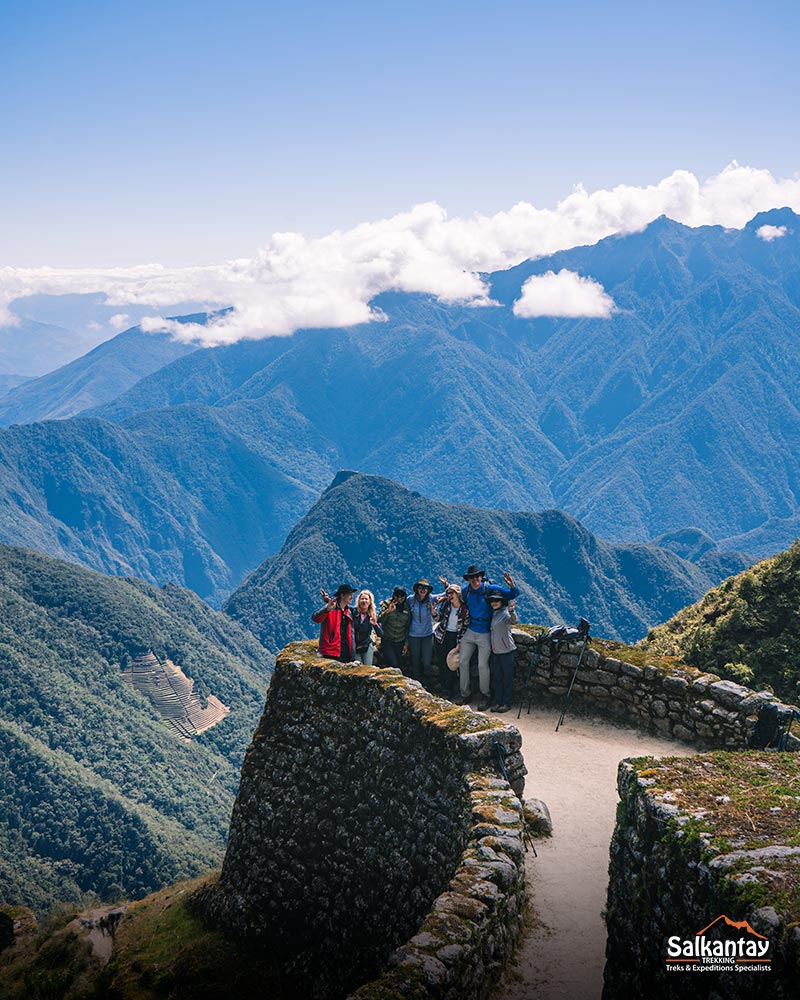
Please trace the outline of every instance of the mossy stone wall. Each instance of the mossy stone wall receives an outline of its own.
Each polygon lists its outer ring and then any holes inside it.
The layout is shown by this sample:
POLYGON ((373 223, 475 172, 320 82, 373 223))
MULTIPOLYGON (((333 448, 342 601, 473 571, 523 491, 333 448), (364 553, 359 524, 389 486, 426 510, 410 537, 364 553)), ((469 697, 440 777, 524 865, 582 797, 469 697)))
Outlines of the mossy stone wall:
MULTIPOLYGON (((632 664, 589 647, 578 671, 570 699, 571 706, 632 724, 702 748, 744 748, 762 703, 779 701, 768 691, 757 692, 738 684, 684 665, 632 664)), ((517 646, 514 696, 526 706, 529 700, 561 706, 578 662, 580 646, 576 644, 561 645, 560 655, 556 656, 550 643, 545 643, 542 657, 537 657, 533 673, 528 674, 536 640, 527 632, 513 631, 517 646), (530 675, 530 690, 525 686, 530 675)), ((800 748, 800 741, 791 737, 791 749, 800 748)))
POLYGON ((617 777, 621 802, 611 848, 610 876, 606 914, 608 937, 603 1000, 627 1000, 632 997, 716 998, 720 1000, 786 1000, 799 996, 800 972, 800 815, 797 811, 800 763, 796 754, 758 752, 716 753, 678 759, 622 761, 617 777), (687 959, 668 963, 668 943, 672 936, 691 941, 741 938, 746 941, 769 940, 768 964, 756 969, 752 963, 739 963, 730 971, 718 971, 687 959), (720 916, 736 923, 746 920, 748 927, 733 927, 720 916))
POLYGON ((316 657, 312 643, 294 643, 279 654, 263 716, 246 755, 220 882, 200 901, 207 914, 227 932, 252 938, 255 946, 279 957, 285 980, 303 997, 332 999, 356 990, 359 998, 450 996, 462 999, 484 996, 514 944, 524 899, 523 823, 520 803, 497 765, 498 743, 505 748, 508 779, 520 786, 525 772, 518 730, 433 697, 397 671, 336 663, 316 657))

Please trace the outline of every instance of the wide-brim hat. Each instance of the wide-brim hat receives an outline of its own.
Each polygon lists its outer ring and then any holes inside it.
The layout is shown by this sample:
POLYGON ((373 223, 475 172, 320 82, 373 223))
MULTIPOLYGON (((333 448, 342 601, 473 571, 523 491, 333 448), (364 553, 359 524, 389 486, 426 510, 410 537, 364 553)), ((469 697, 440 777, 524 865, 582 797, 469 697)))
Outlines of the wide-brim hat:
POLYGON ((416 591, 419 588, 425 588, 430 591, 432 591, 433 587, 428 580, 423 578, 419 580, 414 584, 412 589, 416 591))
POLYGON ((347 584, 341 584, 337 589, 335 593, 335 597, 337 598, 347 593, 354 594, 356 593, 356 589, 352 586, 347 584))
POLYGON ((485 571, 482 569, 472 564, 462 576, 463 579, 468 580, 473 577, 478 576, 485 576, 485 571))

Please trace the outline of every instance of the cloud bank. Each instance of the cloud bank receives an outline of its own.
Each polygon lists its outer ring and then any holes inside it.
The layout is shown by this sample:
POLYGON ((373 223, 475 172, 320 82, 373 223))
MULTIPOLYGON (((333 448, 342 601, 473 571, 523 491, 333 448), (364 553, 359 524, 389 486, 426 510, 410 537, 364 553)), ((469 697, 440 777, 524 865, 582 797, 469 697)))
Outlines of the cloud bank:
POLYGON ((515 315, 525 318, 544 317, 583 317, 606 318, 614 311, 614 301, 605 291, 602 285, 590 278, 563 269, 557 273, 549 271, 542 275, 530 276, 523 285, 520 298, 514 302, 513 311, 515 315))
POLYGON ((151 305, 155 313, 181 301, 205 302, 210 308, 229 305, 235 308, 206 327, 168 323, 156 315, 143 325, 149 330, 169 330, 177 339, 196 340, 208 346, 275 335, 287 335, 302 327, 341 327, 381 318, 368 304, 380 292, 392 290, 427 293, 445 300, 488 305, 487 290, 479 275, 582 244, 590 244, 612 234, 637 232, 662 214, 691 227, 715 224, 739 229, 758 212, 787 205, 800 213, 800 177, 776 180, 769 171, 731 164, 718 174, 702 182, 688 171, 678 170, 656 184, 640 187, 625 185, 589 193, 580 185, 553 209, 538 209, 525 201, 494 215, 451 219, 438 203, 421 204, 404 213, 311 240, 297 233, 278 233, 254 257, 198 267, 168 268, 154 263, 125 269, 0 268, 0 323, 15 322, 8 305, 16 298, 36 293, 103 292, 112 306, 151 305))

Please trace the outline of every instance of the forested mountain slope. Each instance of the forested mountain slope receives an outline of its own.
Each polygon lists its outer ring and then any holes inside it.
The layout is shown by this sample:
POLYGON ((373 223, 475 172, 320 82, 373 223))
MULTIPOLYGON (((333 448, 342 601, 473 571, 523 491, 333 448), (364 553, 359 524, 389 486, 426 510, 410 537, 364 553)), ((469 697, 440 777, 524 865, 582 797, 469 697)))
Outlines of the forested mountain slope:
POLYGON ((698 602, 683 609, 664 624, 651 630, 642 644, 653 652, 677 656, 699 669, 712 671, 755 688, 771 687, 779 696, 800 705, 800 648, 797 643, 800 632, 800 540, 786 551, 759 563, 713 588, 698 602))
MULTIPOLYGON (((284 541, 288 532, 342 467, 388 477, 435 500, 522 511, 560 508, 601 537, 619 543, 644 542, 694 526, 723 548, 765 556, 791 543, 800 528, 800 221, 789 209, 759 215, 744 230, 691 229, 661 218, 637 234, 612 238, 488 276, 496 306, 464 307, 404 293, 385 293, 373 302, 385 320, 345 330, 315 330, 190 353, 148 376, 90 417, 0 431, 0 540, 79 560, 98 569, 188 585, 216 605, 284 541), (523 318, 514 309, 531 277, 565 269, 601 283, 616 305, 609 318, 523 318), (766 224, 783 234, 769 243, 757 235, 766 224)), ((722 557, 716 579, 730 570, 722 557)))
POLYGON ((159 589, 138 580, 111 578, 25 550, 1 546, 0 551, 0 899, 46 910, 55 899, 79 899, 84 892, 112 898, 122 893, 134 896, 215 864, 221 856, 243 754, 262 706, 273 659, 248 632, 189 593, 174 586, 159 589), (152 701, 137 690, 122 674, 136 656, 147 650, 180 666, 204 701, 213 694, 231 709, 224 719, 191 742, 181 741, 152 701))
POLYGON ((16 426, 0 432, 0 542, 18 544, 117 575, 136 575, 159 583, 171 581, 186 585, 215 605, 265 556, 279 547, 288 529, 309 506, 315 494, 252 449, 213 410, 182 407, 162 421, 158 414, 143 415, 136 426, 126 427, 90 418, 16 426))
MULTIPOLYGON (((62 419, 113 400, 145 376, 163 367, 170 362, 195 350, 197 346, 179 342, 164 334, 145 334, 138 327, 134 327, 101 344, 88 353, 57 369, 12 390, 0 402, 0 425, 7 426, 14 423, 29 423, 47 419, 62 419)), ((205 317, 181 317, 185 322, 205 317)))

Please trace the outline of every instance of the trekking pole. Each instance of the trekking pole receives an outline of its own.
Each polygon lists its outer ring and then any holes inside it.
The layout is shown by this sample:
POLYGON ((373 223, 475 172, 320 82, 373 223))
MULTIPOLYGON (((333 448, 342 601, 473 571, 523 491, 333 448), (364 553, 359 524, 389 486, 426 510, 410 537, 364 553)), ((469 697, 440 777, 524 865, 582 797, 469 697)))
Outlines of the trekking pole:
MULTIPOLYGON (((583 660, 586 649, 588 645, 590 624, 587 620, 582 618, 579 623, 578 628, 583 637, 580 653, 563 703, 560 717, 555 730, 557 733, 564 720, 567 708, 577 675, 583 660)), ((558 654, 558 659, 560 659, 560 648, 558 654)))
POLYGON ((782 751, 786 750, 789 736, 791 735, 791 727, 794 720, 796 719, 800 720, 800 713, 792 709, 786 713, 786 717, 781 734, 777 742, 777 749, 782 751))

